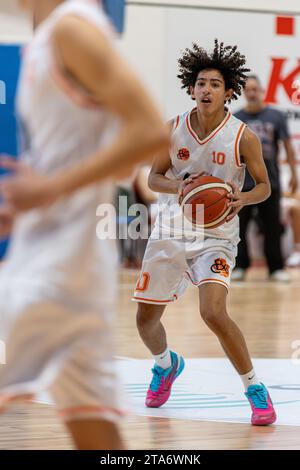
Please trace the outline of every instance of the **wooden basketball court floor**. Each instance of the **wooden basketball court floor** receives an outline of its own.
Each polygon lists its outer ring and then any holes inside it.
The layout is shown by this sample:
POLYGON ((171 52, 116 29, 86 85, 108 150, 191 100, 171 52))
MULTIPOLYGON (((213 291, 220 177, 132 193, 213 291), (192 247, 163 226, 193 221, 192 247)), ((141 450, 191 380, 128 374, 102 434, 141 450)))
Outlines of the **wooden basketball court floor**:
MULTIPOLYGON (((249 273, 249 280, 245 283, 233 284, 229 296, 229 307, 232 318, 236 321, 244 333, 253 358, 290 358, 293 351, 290 344, 296 339, 300 339, 300 270, 291 270, 292 282, 288 284, 278 284, 264 281, 266 274, 263 268, 256 268, 249 273)), ((242 424, 146 417, 130 417, 122 426, 123 435, 128 449, 169 449, 300 449, 300 426, 286 426, 256 427, 246 424, 242 424)), ((62 425, 56 416, 52 406, 43 404, 15 406, 0 417, 0 449, 72 449, 72 445, 62 425)), ((198 311, 197 289, 191 287, 182 299, 168 308, 163 321, 167 329, 170 346, 187 358, 208 357, 222 357, 223 353, 215 337, 201 320, 198 311)), ((135 326, 135 314, 136 306, 130 299, 137 275, 136 271, 120 271, 119 302, 116 330, 118 356, 149 359, 149 355, 138 336, 135 326)))

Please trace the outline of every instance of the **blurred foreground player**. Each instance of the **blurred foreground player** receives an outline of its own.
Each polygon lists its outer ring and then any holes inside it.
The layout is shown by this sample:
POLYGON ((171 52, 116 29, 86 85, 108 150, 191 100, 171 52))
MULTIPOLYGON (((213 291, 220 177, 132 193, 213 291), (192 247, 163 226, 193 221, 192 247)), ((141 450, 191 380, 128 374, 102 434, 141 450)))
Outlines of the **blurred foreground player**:
POLYGON ((111 330, 116 280, 116 255, 114 240, 96 240, 96 210, 99 204, 111 203, 114 188, 111 179, 130 172, 136 163, 150 157, 154 152, 168 148, 168 134, 158 113, 140 83, 117 52, 113 31, 101 7, 93 0, 30 0, 20 2, 33 14, 35 34, 24 55, 18 95, 18 107, 23 134, 24 147, 20 164, 7 157, 2 157, 1 164, 13 174, 0 183, 1 196, 4 200, 0 213, 2 236, 13 229, 12 240, 6 263, 0 273, 0 305, 1 339, 7 343, 7 364, 0 368, 0 397, 2 410, 11 401, 21 397, 30 397, 40 390, 49 389, 78 449, 117 449, 123 446, 116 423, 123 412, 117 393, 119 387, 116 379, 111 330))
POLYGON ((187 49, 180 61, 180 78, 189 95, 196 101, 196 108, 177 117, 171 122, 173 143, 170 155, 166 152, 155 160, 149 179, 149 188, 160 193, 161 210, 147 247, 143 262, 141 275, 133 299, 138 302, 137 324, 140 336, 154 357, 153 377, 146 398, 146 406, 159 407, 167 401, 170 395, 172 384, 184 368, 183 358, 168 348, 166 334, 161 319, 167 305, 182 295, 190 280, 199 289, 200 315, 218 338, 225 352, 240 376, 245 387, 245 393, 252 407, 252 425, 272 424, 277 418, 268 391, 255 374, 243 334, 228 314, 226 304, 231 273, 234 266, 239 238, 239 223, 237 214, 243 206, 258 203, 268 198, 270 194, 269 182, 262 156, 261 146, 258 138, 243 122, 231 115, 225 104, 239 96, 246 77, 245 57, 238 52, 237 47, 225 46, 215 41, 214 51, 210 54, 195 44, 192 50, 187 49), (188 228, 179 233, 177 221, 183 215, 177 200, 186 184, 203 171, 230 183, 234 193, 230 194, 232 211, 224 224, 215 229, 195 230, 188 228), (255 182, 255 187, 248 193, 241 193, 246 165, 255 182), (187 173, 191 176, 184 180, 187 173), (172 206, 173 212, 167 212, 172 206))

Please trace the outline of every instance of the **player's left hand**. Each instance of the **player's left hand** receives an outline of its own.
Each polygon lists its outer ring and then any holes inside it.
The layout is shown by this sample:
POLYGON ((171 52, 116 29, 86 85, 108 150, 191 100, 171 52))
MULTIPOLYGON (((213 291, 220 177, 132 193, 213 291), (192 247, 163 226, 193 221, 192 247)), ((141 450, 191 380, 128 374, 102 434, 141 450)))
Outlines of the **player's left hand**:
POLYGON ((227 218, 226 217, 226 222, 228 222, 234 218, 240 211, 242 209, 246 202, 245 197, 245 193, 241 192, 236 184, 232 182, 227 182, 228 185, 232 188, 232 192, 227 195, 227 197, 232 201, 227 205, 232 208, 232 209, 227 218))
POLYGON ((56 198, 53 186, 50 179, 46 176, 39 174, 30 167, 22 162, 18 161, 11 157, 5 155, 0 157, 0 167, 9 170, 10 174, 1 178, 0 183, 0 195, 3 200, 4 205, 9 206, 10 208, 15 214, 51 204, 56 198))

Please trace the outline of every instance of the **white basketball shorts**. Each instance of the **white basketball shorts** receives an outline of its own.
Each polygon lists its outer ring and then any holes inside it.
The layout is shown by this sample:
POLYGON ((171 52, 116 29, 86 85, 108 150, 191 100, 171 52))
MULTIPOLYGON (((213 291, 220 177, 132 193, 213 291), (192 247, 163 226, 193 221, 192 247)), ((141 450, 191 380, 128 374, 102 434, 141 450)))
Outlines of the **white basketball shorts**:
POLYGON ((202 239, 170 238, 156 239, 154 230, 149 240, 144 257, 141 271, 132 300, 140 302, 165 305, 176 300, 182 295, 190 283, 198 287, 207 283, 216 283, 223 286, 227 289, 229 288, 231 273, 235 265, 235 260, 237 253, 237 246, 230 241, 225 239, 208 238, 202 239))

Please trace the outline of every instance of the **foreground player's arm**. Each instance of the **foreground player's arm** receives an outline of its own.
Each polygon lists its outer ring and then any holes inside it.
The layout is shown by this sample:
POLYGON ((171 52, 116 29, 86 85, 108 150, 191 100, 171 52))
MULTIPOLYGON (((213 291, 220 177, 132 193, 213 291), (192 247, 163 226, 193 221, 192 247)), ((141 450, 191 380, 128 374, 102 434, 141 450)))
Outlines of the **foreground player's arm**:
POLYGON ((261 144, 259 138, 248 128, 246 128, 243 133, 240 143, 240 154, 243 161, 246 165, 249 172, 255 183, 255 187, 249 192, 240 192, 235 184, 230 183, 233 189, 233 193, 227 196, 233 201, 229 204, 233 209, 227 219, 227 221, 231 220, 242 208, 242 206, 260 203, 267 199, 271 193, 270 184, 265 164, 263 158, 261 144))
POLYGON ((30 180, 19 173, 16 178, 12 178, 1 184, 1 190, 5 198, 15 205, 18 210, 26 210, 53 201, 78 189, 109 177, 122 176, 127 173, 139 162, 150 158, 154 154, 162 150, 167 150, 169 143, 168 133, 161 117, 144 88, 126 63, 116 51, 104 34, 91 24, 82 19, 70 16, 61 20, 55 29, 53 37, 54 49, 57 59, 65 74, 67 74, 89 93, 92 98, 100 103, 103 108, 120 118, 121 128, 111 145, 91 155, 87 155, 85 159, 64 171, 51 176, 32 175, 30 180))
POLYGON ((76 78, 104 108, 121 117, 122 127, 115 140, 111 146, 86 159, 83 163, 76 166, 66 175, 62 175, 62 185, 66 191, 97 181, 133 166, 137 163, 150 157, 158 150, 168 148, 168 142, 167 131, 159 114, 148 95, 129 67, 110 44, 105 35, 83 20, 69 17, 63 20, 56 29, 54 38, 57 52, 60 56, 67 72, 76 78))

